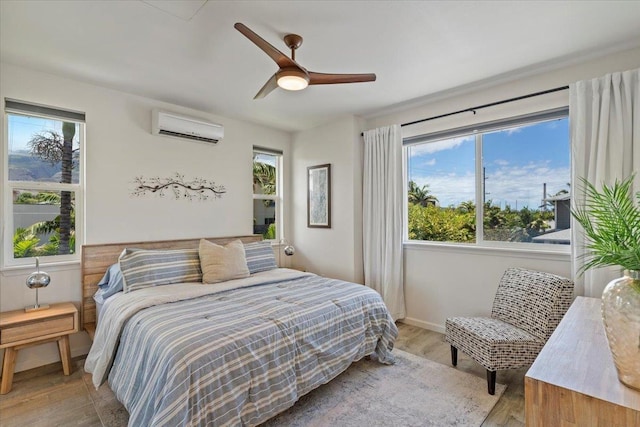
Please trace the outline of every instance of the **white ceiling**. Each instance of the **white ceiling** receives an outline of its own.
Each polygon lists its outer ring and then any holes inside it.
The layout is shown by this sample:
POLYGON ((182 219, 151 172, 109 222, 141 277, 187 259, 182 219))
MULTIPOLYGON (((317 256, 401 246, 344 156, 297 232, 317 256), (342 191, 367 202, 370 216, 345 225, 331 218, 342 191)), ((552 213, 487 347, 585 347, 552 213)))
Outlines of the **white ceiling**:
POLYGON ((247 120, 286 130, 304 130, 348 113, 371 117, 389 107, 401 105, 460 87, 508 77, 540 67, 552 66, 640 45, 640 1, 295 1, 161 1, 0 1, 0 60, 220 115, 247 120), (242 22, 284 53, 289 53, 281 38, 288 33, 302 34, 304 42, 295 59, 309 70, 320 72, 357 73, 377 73, 377 82, 370 83, 312 86, 301 92, 275 91, 262 100, 252 98, 277 68, 270 58, 232 27, 235 22, 242 22))

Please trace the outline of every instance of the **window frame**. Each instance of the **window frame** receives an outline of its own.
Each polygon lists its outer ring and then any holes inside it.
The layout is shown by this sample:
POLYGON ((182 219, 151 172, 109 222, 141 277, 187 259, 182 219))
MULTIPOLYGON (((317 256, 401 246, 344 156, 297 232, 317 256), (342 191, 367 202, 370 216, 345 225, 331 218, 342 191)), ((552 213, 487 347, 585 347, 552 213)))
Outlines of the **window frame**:
POLYGON ((404 203, 403 212, 405 221, 403 227, 403 244, 408 245, 428 245, 433 246, 525 251, 534 252, 545 252, 567 254, 571 252, 571 243, 565 244, 495 241, 484 239, 484 205, 481 198, 484 193, 484 183, 482 178, 483 162, 483 148, 482 134, 499 131, 518 126, 560 119, 569 119, 569 107, 565 106, 522 115, 425 134, 403 138, 403 196, 404 203), (462 137, 474 135, 475 155, 475 196, 474 200, 476 207, 476 220, 475 243, 469 243, 449 241, 409 240, 408 207, 409 157, 409 147, 416 145, 462 137))
POLYGON ((75 246, 73 254, 59 255, 49 255, 39 257, 41 266, 56 265, 79 262, 81 258, 81 248, 84 241, 85 226, 84 211, 86 152, 86 123, 84 119, 84 113, 15 100, 6 98, 3 114, 4 124, 3 134, 4 138, 2 159, 3 163, 2 186, 2 199, 3 203, 2 214, 4 219, 0 225, 2 238, 2 244, 1 265, 3 269, 16 268, 35 265, 35 257, 14 258, 13 245, 14 225, 14 214, 13 191, 17 189, 21 190, 44 191, 65 191, 73 193, 75 217, 75 246), (20 115, 28 117, 37 117, 50 120, 74 122, 80 126, 77 134, 80 151, 78 158, 78 184, 34 181, 9 181, 9 115, 20 115))
MULTIPOLYGON (((284 225, 283 215, 284 211, 283 194, 283 167, 284 163, 283 159, 284 155, 282 151, 268 148, 265 147, 253 146, 252 151, 252 159, 257 154, 262 154, 276 157, 276 183, 275 194, 268 195, 266 194, 257 194, 253 193, 253 178, 252 181, 252 201, 254 204, 256 200, 273 200, 275 203, 275 214, 276 234, 275 239, 263 239, 266 241, 277 243, 284 239, 283 227, 284 225)), ((253 206, 252 204, 252 218, 253 216, 253 206)))

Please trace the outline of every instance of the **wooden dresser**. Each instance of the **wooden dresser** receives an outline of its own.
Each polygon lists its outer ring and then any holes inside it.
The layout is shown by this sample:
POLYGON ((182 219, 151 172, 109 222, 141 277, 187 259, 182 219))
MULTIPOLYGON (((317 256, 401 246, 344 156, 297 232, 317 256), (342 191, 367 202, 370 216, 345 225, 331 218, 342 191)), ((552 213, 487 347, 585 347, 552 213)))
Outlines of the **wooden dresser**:
POLYGON ((640 426, 640 392, 627 387, 618 381, 616 370, 607 342, 601 316, 600 305, 602 300, 594 298, 578 297, 573 304, 525 376, 525 414, 527 426, 557 426, 570 427, 622 426, 635 427, 640 426))

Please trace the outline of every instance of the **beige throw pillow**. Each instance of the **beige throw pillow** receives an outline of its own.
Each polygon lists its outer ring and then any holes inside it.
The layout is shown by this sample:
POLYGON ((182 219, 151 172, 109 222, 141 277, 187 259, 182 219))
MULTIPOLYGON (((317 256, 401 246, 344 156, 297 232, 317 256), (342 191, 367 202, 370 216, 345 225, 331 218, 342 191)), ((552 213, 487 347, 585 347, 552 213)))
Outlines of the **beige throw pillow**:
POLYGON ((201 238, 199 245, 199 255, 202 272, 202 277, 203 283, 216 283, 228 280, 249 277, 250 274, 247 266, 244 247, 242 242, 238 240, 233 241, 223 246, 218 245, 201 238))

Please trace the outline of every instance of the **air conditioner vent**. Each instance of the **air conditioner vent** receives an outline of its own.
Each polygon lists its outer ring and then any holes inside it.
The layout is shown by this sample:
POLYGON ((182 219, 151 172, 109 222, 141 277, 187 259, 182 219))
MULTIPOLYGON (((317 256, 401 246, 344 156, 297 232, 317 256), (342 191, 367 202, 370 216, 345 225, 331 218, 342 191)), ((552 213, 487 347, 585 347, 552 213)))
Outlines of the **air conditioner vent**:
POLYGON ((163 135, 170 136, 187 139, 204 142, 211 143, 216 143, 220 140, 199 136, 200 135, 187 134, 176 132, 165 130, 159 130, 158 134, 163 135))

